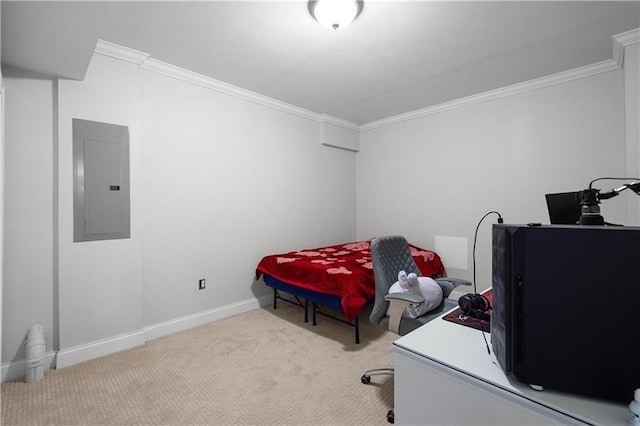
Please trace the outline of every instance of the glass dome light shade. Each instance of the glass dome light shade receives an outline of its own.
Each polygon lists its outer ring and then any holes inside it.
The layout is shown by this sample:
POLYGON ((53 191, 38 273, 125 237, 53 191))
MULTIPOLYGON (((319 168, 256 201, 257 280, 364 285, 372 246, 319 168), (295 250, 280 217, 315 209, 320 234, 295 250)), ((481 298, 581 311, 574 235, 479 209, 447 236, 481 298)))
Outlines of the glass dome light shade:
POLYGON ((313 8, 314 17, 323 26, 337 30, 348 26, 354 19, 358 12, 358 5, 356 0, 317 0, 313 8))

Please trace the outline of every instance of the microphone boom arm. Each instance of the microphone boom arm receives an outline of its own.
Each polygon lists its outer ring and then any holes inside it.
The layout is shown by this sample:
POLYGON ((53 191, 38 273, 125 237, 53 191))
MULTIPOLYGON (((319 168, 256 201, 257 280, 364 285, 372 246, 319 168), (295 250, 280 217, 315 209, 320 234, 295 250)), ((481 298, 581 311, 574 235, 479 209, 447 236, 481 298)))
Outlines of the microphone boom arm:
POLYGON ((634 178, 598 178, 589 183, 589 188, 578 192, 578 195, 581 206, 581 215, 579 221, 579 225, 605 225, 604 219, 600 213, 600 201, 615 197, 625 190, 630 189, 640 196, 640 179, 634 178), (592 184, 598 180, 605 180, 603 179, 624 180, 638 180, 638 182, 632 182, 615 189, 602 193, 597 189, 592 188, 592 184))

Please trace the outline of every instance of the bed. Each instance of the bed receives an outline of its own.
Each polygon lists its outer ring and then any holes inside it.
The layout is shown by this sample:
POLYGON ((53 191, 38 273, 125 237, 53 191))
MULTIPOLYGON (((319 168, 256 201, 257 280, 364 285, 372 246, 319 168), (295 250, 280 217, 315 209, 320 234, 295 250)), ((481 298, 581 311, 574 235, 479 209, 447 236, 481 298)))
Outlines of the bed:
MULTIPOLYGON (((375 285, 370 253, 370 240, 366 240, 330 246, 292 251, 287 253, 266 255, 259 263, 256 269, 256 279, 262 277, 265 284, 273 289, 273 308, 276 309, 278 300, 289 302, 304 308, 304 318, 307 323, 311 307, 313 325, 317 325, 317 314, 351 325, 355 330, 355 342, 360 343, 359 328, 359 315, 363 308, 375 298, 375 285), (324 306, 333 308, 341 313, 342 318, 321 310, 324 306), (283 292, 289 296, 283 298, 283 292)), ((435 252, 410 245, 412 255, 423 276, 436 277, 445 276, 445 269, 440 258, 435 252)))

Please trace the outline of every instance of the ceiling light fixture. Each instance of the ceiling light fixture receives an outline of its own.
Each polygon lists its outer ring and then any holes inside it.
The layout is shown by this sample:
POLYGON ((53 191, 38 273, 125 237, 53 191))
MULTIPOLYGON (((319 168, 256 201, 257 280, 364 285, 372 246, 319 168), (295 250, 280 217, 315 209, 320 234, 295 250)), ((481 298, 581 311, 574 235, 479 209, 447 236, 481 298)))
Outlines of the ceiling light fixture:
POLYGON ((317 0, 311 4, 312 15, 323 26, 336 30, 347 27, 355 18, 359 11, 359 5, 357 0, 317 0))

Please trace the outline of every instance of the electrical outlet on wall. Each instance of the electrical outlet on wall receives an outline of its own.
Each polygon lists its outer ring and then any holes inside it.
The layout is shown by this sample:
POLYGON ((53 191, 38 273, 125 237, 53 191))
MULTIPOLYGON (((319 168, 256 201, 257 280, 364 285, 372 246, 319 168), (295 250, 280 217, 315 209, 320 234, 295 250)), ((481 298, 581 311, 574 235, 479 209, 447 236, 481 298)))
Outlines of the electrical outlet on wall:
POLYGON ((199 282, 198 286, 199 290, 204 290, 206 287, 206 280, 207 279, 203 278, 199 280, 199 282))

